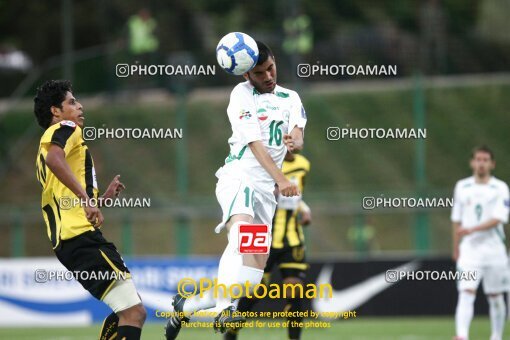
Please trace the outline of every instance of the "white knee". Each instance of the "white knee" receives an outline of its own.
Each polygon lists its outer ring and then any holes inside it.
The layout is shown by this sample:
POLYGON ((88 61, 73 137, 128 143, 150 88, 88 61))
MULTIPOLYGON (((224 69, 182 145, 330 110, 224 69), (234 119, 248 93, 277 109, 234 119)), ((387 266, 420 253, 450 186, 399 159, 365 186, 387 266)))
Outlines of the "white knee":
POLYGON ((487 295, 487 299, 490 306, 496 308, 503 307, 505 304, 503 296, 503 294, 493 294, 495 295, 490 294, 492 295, 487 295))
POLYGON ((249 224, 251 223, 243 221, 239 221, 234 223, 233 223, 230 228, 227 236, 228 238, 228 245, 231 246, 239 255, 239 234, 240 226, 249 224))
POLYGON ((476 294, 464 290, 459 292, 458 304, 465 304, 470 305, 474 304, 474 302, 476 298, 476 294))
POLYGON ((102 301, 110 307, 115 313, 125 310, 141 303, 141 300, 137 292, 134 283, 130 278, 125 280, 117 280, 113 285, 111 289, 102 301))

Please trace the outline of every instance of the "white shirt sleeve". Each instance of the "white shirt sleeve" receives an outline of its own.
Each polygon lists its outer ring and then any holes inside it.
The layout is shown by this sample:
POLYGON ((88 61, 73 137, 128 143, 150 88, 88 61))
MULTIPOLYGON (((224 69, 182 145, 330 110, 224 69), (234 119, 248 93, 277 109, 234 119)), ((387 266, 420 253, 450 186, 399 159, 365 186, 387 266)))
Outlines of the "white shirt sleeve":
POLYGON ((460 223, 462 220, 462 206, 460 196, 460 186, 458 181, 454 189, 453 206, 451 213, 451 221, 454 222, 460 223))
POLYGON ((253 96, 249 94, 238 85, 231 93, 230 100, 227 110, 228 115, 234 134, 240 137, 243 144, 247 144, 254 141, 262 140, 262 135, 256 112, 256 105, 253 96))
POLYGON ((307 120, 306 113, 299 96, 296 92, 293 97, 293 103, 289 118, 288 133, 292 131, 294 127, 305 128, 307 120))
POLYGON ((507 185, 503 184, 500 188, 495 207, 492 213, 492 218, 498 219, 504 224, 508 223, 509 209, 509 203, 510 205, 509 196, 509 189, 507 185))

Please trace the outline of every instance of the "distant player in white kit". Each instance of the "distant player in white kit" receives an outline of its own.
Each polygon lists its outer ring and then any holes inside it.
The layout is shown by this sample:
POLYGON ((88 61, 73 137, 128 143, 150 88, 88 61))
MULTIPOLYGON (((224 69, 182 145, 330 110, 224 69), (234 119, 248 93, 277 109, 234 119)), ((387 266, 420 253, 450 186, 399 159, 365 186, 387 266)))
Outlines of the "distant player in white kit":
POLYGON ((456 340, 467 340, 469 336, 469 328, 474 312, 474 303, 478 286, 483 280, 483 288, 488 300, 492 332, 490 340, 502 340, 506 312, 503 293, 509 289, 510 280, 507 255, 503 225, 508 222, 509 208, 509 189, 506 183, 492 176, 491 172, 495 166, 494 154, 487 146, 481 146, 473 149, 472 158, 470 164, 473 171, 473 176, 457 181, 454 191, 454 204, 451 215, 451 219, 453 223, 453 260, 457 262, 457 270, 464 271, 477 272, 476 280, 459 280, 457 286, 459 293, 455 317, 456 329, 456 340))
MULTIPOLYGON (((299 188, 287 179, 281 171, 282 164, 287 150, 294 151, 302 149, 306 115, 298 94, 276 84, 276 65, 273 53, 264 43, 257 42, 259 53, 257 65, 243 76, 247 80, 237 85, 232 91, 227 111, 233 134, 228 141, 230 148, 230 153, 225 161, 225 165, 217 171, 216 195, 223 212, 222 222, 214 229, 218 233, 225 229, 228 234, 228 244, 220 260, 218 271, 218 284, 223 284, 228 287, 238 283, 244 286, 246 280, 253 286, 261 282, 268 254, 239 254, 238 243, 239 226, 249 224, 264 224, 271 227, 276 205, 274 192, 276 184, 282 196, 299 196, 299 188)), ((216 330, 223 332, 240 319, 233 316, 238 301, 234 301, 229 297, 224 297, 220 293, 213 306, 205 300, 187 299, 178 294, 172 299, 175 312, 193 313, 198 310, 214 307, 219 312, 214 324, 216 330)), ((166 332, 167 339, 175 339, 181 327, 181 322, 187 318, 171 317, 167 325, 166 332)))

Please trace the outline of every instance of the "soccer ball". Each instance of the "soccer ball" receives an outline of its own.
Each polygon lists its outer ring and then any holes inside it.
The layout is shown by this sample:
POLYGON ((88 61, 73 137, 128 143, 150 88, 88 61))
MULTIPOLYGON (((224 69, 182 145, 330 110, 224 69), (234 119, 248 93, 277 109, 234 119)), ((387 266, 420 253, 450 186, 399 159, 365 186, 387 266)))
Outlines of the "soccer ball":
POLYGON ((241 75, 249 71, 256 65, 259 53, 255 40, 245 33, 237 32, 231 32, 223 37, 218 44, 216 50, 216 56, 219 64, 227 73, 235 75, 241 75))

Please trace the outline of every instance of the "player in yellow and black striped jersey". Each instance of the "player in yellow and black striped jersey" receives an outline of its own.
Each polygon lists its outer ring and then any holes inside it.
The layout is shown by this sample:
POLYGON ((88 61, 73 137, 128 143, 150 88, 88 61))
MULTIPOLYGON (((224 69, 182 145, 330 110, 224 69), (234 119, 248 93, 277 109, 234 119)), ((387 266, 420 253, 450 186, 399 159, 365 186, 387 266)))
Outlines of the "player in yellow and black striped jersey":
MULTIPOLYGON (((82 137, 82 128, 84 121, 83 106, 74 98, 71 83, 67 81, 47 81, 37 89, 37 94, 34 100, 34 111, 39 125, 46 130, 41 138, 36 161, 36 176, 42 187, 42 197, 41 204, 48 235, 57 258, 70 272, 86 272, 90 275, 77 275, 78 282, 96 298, 106 303, 114 312, 106 318, 101 330, 100 339, 108 339, 117 337, 121 339, 140 339, 141 331, 146 313, 132 281, 129 272, 115 246, 104 238, 99 228, 103 222, 103 215, 93 200, 98 198, 98 188, 93 159, 82 137), (77 199, 81 204, 75 204, 77 199)), ((117 174, 102 197, 109 198, 117 196, 124 188, 117 174)))
POLYGON ((50 126, 41 137, 36 163, 36 174, 43 190, 41 203, 44 217, 47 227, 47 232, 54 250, 59 249, 61 240, 67 240, 89 231, 96 231, 94 226, 88 219, 82 206, 71 204, 71 199, 77 196, 50 171, 46 171, 46 160, 49 148, 53 145, 60 147, 66 155, 65 160, 71 171, 76 177, 80 186, 84 188, 88 198, 98 198, 98 191, 93 161, 89 151, 82 138, 80 126, 69 120, 65 120, 50 126))
MULTIPOLYGON (((301 192, 301 196, 287 197, 278 195, 278 205, 273 219, 272 234, 272 243, 268 260, 264 271, 263 284, 269 284, 271 272, 275 266, 279 268, 284 284, 303 284, 308 266, 305 255, 305 240, 302 226, 311 223, 311 211, 302 199, 306 177, 310 170, 310 163, 303 155, 287 152, 282 168, 282 172, 292 182, 296 184, 301 192)), ((301 334, 301 327, 291 326, 293 321, 302 322, 302 317, 291 317, 288 332, 289 339, 299 339, 301 334)), ((302 311, 302 299, 288 297, 285 310, 291 312, 302 311)), ((241 298, 237 311, 244 312, 252 309, 257 299, 241 298)), ((237 338, 238 329, 229 331, 224 335, 224 340, 233 340, 237 338)))

